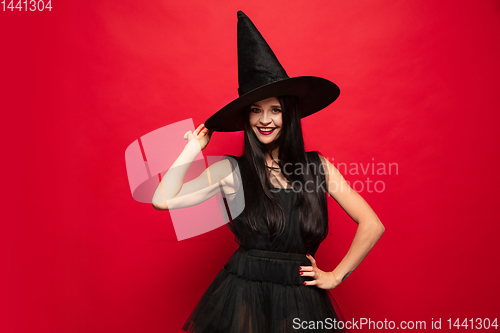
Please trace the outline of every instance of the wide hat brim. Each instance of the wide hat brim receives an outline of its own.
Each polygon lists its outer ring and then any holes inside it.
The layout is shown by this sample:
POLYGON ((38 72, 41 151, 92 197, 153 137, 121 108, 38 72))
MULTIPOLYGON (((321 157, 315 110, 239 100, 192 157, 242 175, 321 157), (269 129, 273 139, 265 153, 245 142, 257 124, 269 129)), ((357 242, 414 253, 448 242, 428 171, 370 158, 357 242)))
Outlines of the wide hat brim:
POLYGON ((206 120, 205 127, 211 130, 222 132, 230 132, 244 130, 245 126, 246 113, 251 104, 267 98, 288 95, 298 96, 298 108, 301 119, 323 109, 335 101, 338 97, 340 93, 340 89, 335 83, 323 78, 311 76, 300 76, 285 79, 261 86, 242 95, 225 106, 206 120))

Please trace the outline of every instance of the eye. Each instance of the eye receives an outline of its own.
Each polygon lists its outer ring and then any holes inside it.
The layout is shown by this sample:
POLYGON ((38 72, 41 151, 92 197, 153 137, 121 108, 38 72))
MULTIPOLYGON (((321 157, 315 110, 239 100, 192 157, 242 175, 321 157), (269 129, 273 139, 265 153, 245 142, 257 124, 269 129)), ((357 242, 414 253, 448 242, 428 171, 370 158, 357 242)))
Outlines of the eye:
POLYGON ((260 111, 260 109, 258 108, 251 108, 251 112, 255 113, 259 113, 260 111))
POLYGON ((281 112, 281 109, 277 108, 274 108, 273 111, 273 113, 277 113, 281 112))

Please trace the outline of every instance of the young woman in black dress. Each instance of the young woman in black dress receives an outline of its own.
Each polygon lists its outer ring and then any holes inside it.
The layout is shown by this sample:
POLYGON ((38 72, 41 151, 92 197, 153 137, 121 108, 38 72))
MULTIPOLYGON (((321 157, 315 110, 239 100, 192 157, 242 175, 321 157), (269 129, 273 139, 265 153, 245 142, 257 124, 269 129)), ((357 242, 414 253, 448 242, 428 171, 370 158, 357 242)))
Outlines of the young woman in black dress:
POLYGON ((340 173, 327 159, 315 152, 305 152, 300 119, 320 110, 335 100, 339 94, 338 87, 330 81, 315 77, 303 77, 289 78, 256 28, 242 12, 238 12, 238 42, 240 97, 215 114, 193 132, 186 133, 187 145, 163 178, 153 197, 153 208, 160 210, 178 209, 199 204, 219 193, 225 197, 230 226, 240 246, 215 278, 184 325, 183 330, 190 332, 274 333, 279 332, 324 332, 343 331, 339 318, 333 307, 331 294, 327 291, 338 286, 363 260, 384 232, 384 227, 375 213, 363 198, 351 188, 340 173), (331 195, 358 225, 352 244, 346 255, 333 271, 323 271, 317 266, 314 256, 320 244, 328 234, 326 195, 331 195), (200 151, 206 147, 214 130, 221 131, 244 130, 244 151, 241 157, 230 156, 210 166, 196 179, 183 183, 185 173, 200 151))

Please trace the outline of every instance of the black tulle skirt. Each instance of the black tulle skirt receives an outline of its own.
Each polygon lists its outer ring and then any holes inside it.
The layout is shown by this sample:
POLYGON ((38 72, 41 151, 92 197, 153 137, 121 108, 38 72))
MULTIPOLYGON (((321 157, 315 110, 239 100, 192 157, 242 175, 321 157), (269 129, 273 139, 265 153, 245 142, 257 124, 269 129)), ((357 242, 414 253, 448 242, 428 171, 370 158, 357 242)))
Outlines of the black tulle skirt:
POLYGON ((345 332, 333 329, 334 323, 343 320, 338 308, 334 309, 335 301, 328 291, 312 286, 304 286, 303 282, 312 278, 300 276, 299 271, 299 266, 311 266, 310 261, 302 254, 246 249, 240 247, 231 257, 210 285, 182 328, 184 331, 198 333, 261 333, 314 332, 345 332))

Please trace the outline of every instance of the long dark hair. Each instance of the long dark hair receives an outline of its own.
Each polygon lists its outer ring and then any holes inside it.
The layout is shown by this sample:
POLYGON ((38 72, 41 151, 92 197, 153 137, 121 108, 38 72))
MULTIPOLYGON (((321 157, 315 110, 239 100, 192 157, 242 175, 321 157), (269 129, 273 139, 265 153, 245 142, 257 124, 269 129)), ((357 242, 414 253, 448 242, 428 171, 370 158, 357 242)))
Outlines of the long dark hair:
MULTIPOLYGON (((282 127, 276 143, 279 148, 278 157, 278 162, 282 172, 297 194, 296 205, 299 209, 299 216, 301 223, 301 228, 304 245, 309 248, 319 244, 326 236, 328 232, 328 221, 325 192, 321 190, 316 191, 317 185, 320 180, 320 170, 311 171, 312 162, 306 156, 300 119, 297 106, 297 98, 293 96, 278 96, 281 105, 282 115, 282 127), (314 184, 313 189, 305 184, 314 184)), ((274 191, 270 182, 266 165, 266 151, 264 145, 258 140, 249 123, 250 108, 246 112, 244 139, 244 151, 241 166, 241 173, 245 196, 245 208, 244 221, 254 232, 259 232, 257 222, 262 216, 266 216, 270 233, 273 237, 284 231, 284 210, 274 191)))

